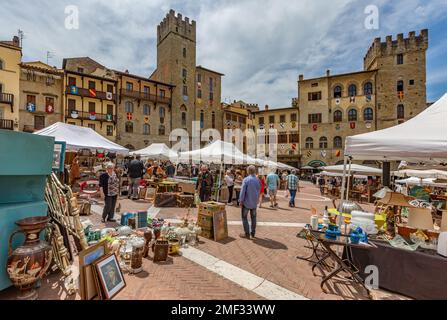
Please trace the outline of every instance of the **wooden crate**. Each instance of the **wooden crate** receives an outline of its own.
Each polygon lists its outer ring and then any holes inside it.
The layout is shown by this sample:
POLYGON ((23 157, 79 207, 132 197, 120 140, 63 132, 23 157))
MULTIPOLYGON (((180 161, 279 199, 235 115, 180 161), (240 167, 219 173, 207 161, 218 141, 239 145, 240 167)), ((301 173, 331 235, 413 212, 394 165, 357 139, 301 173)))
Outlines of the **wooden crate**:
POLYGON ((225 211, 225 205, 226 204, 217 202, 211 201, 207 202, 203 202, 199 204, 199 207, 198 214, 208 215, 212 215, 211 216, 216 212, 220 212, 225 211))
POLYGON ((200 236, 205 237, 203 238, 212 239, 213 241, 214 237, 214 229, 212 228, 202 228, 200 236))
POLYGON ((199 213, 198 215, 197 222, 198 226, 199 226, 203 229, 209 229, 213 228, 213 216, 199 213))

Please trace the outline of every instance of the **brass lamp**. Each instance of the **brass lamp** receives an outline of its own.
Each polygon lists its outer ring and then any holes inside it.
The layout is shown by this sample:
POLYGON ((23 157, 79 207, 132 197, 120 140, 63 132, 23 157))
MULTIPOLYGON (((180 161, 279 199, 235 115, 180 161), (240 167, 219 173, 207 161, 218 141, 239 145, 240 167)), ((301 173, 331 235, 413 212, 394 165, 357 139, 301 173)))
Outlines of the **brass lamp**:
POLYGON ((395 234, 395 230, 396 216, 400 217, 400 209, 397 207, 410 207, 412 206, 408 203, 415 198, 406 196, 400 193, 394 192, 387 192, 384 198, 380 199, 378 202, 381 204, 392 207, 394 208, 391 210, 387 210, 386 222, 387 226, 387 235, 394 238, 395 234))

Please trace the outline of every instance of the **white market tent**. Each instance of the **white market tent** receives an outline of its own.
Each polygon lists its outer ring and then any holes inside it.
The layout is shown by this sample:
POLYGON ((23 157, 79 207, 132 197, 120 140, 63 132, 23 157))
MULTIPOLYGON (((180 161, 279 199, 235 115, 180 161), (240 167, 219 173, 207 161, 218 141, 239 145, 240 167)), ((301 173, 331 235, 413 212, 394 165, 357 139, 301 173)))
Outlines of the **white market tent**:
POLYGON ((143 149, 131 152, 129 153, 132 155, 139 155, 144 158, 146 158, 158 160, 170 160, 176 162, 178 156, 177 152, 174 151, 169 148, 166 144, 162 143, 154 143, 149 146, 143 149))
POLYGON ((366 160, 399 161, 404 160, 417 162, 421 161, 442 163, 447 161, 447 133, 446 129, 447 115, 447 93, 442 98, 415 117, 399 125, 378 131, 347 137, 345 147, 345 156, 349 156, 356 160, 366 160))
POLYGON ((96 132, 92 129, 85 127, 67 124, 62 122, 58 122, 50 126, 36 132, 34 134, 54 137, 56 141, 66 142, 66 150, 72 150, 89 149, 93 151, 100 150, 105 150, 122 154, 128 154, 129 150, 107 139, 96 132))
MULTIPOLYGON (((369 175, 378 176, 382 175, 382 170, 377 168, 371 167, 355 164, 351 164, 350 166, 351 168, 351 172, 354 173, 364 175, 369 175)), ((320 167, 320 169, 322 169, 328 172, 343 173, 344 169, 344 165, 333 165, 335 166, 330 166, 320 167)))
MULTIPOLYGON (((323 171, 316 175, 318 175, 330 177, 341 177, 343 176, 343 172, 333 172, 323 171)), ((359 179, 367 179, 368 176, 362 175, 354 175, 354 178, 359 179)))
POLYGON ((234 164, 257 164, 258 160, 242 153, 234 144, 222 141, 223 140, 218 140, 203 148, 191 151, 183 152, 179 152, 179 160, 184 162, 195 161, 201 161, 205 163, 234 164))

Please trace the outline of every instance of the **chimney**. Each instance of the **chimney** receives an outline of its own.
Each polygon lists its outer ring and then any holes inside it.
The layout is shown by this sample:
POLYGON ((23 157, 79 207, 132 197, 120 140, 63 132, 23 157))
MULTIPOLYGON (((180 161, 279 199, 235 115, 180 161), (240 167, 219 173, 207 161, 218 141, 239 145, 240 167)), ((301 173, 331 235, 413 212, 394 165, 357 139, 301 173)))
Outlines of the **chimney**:
POLYGON ((20 40, 18 36, 14 36, 12 40, 14 46, 19 47, 20 47, 20 40))
POLYGON ((304 80, 304 76, 305 75, 301 74, 299 76, 299 81, 303 81, 304 80))
POLYGON ((265 111, 268 111, 269 110, 269 106, 267 105, 265 105, 265 111))
POLYGON ((326 71, 326 76, 329 77, 330 75, 330 71, 328 68, 326 71))

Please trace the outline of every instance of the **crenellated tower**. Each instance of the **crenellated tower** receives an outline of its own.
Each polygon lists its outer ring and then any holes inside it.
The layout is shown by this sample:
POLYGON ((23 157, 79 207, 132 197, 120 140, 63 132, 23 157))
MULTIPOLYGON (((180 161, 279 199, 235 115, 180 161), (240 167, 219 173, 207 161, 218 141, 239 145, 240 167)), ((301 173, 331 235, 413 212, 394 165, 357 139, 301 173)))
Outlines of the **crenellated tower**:
POLYGON ((407 39, 402 33, 397 35, 397 38, 393 40, 391 35, 387 36, 383 42, 380 37, 375 39, 364 58, 364 70, 377 70, 375 84, 375 88, 377 103, 377 121, 378 129, 386 128, 401 122, 405 121, 419 113, 426 108, 426 51, 428 48, 428 29, 423 29, 418 36, 414 31, 409 32, 407 39))
POLYGON ((194 20, 190 21, 188 17, 183 17, 181 13, 176 14, 175 10, 171 10, 157 27, 157 68, 152 77, 156 80, 169 83, 175 86, 173 93, 171 116, 172 122, 172 128, 185 128, 191 134, 191 123, 194 119, 195 82, 196 66, 196 23, 194 20))

